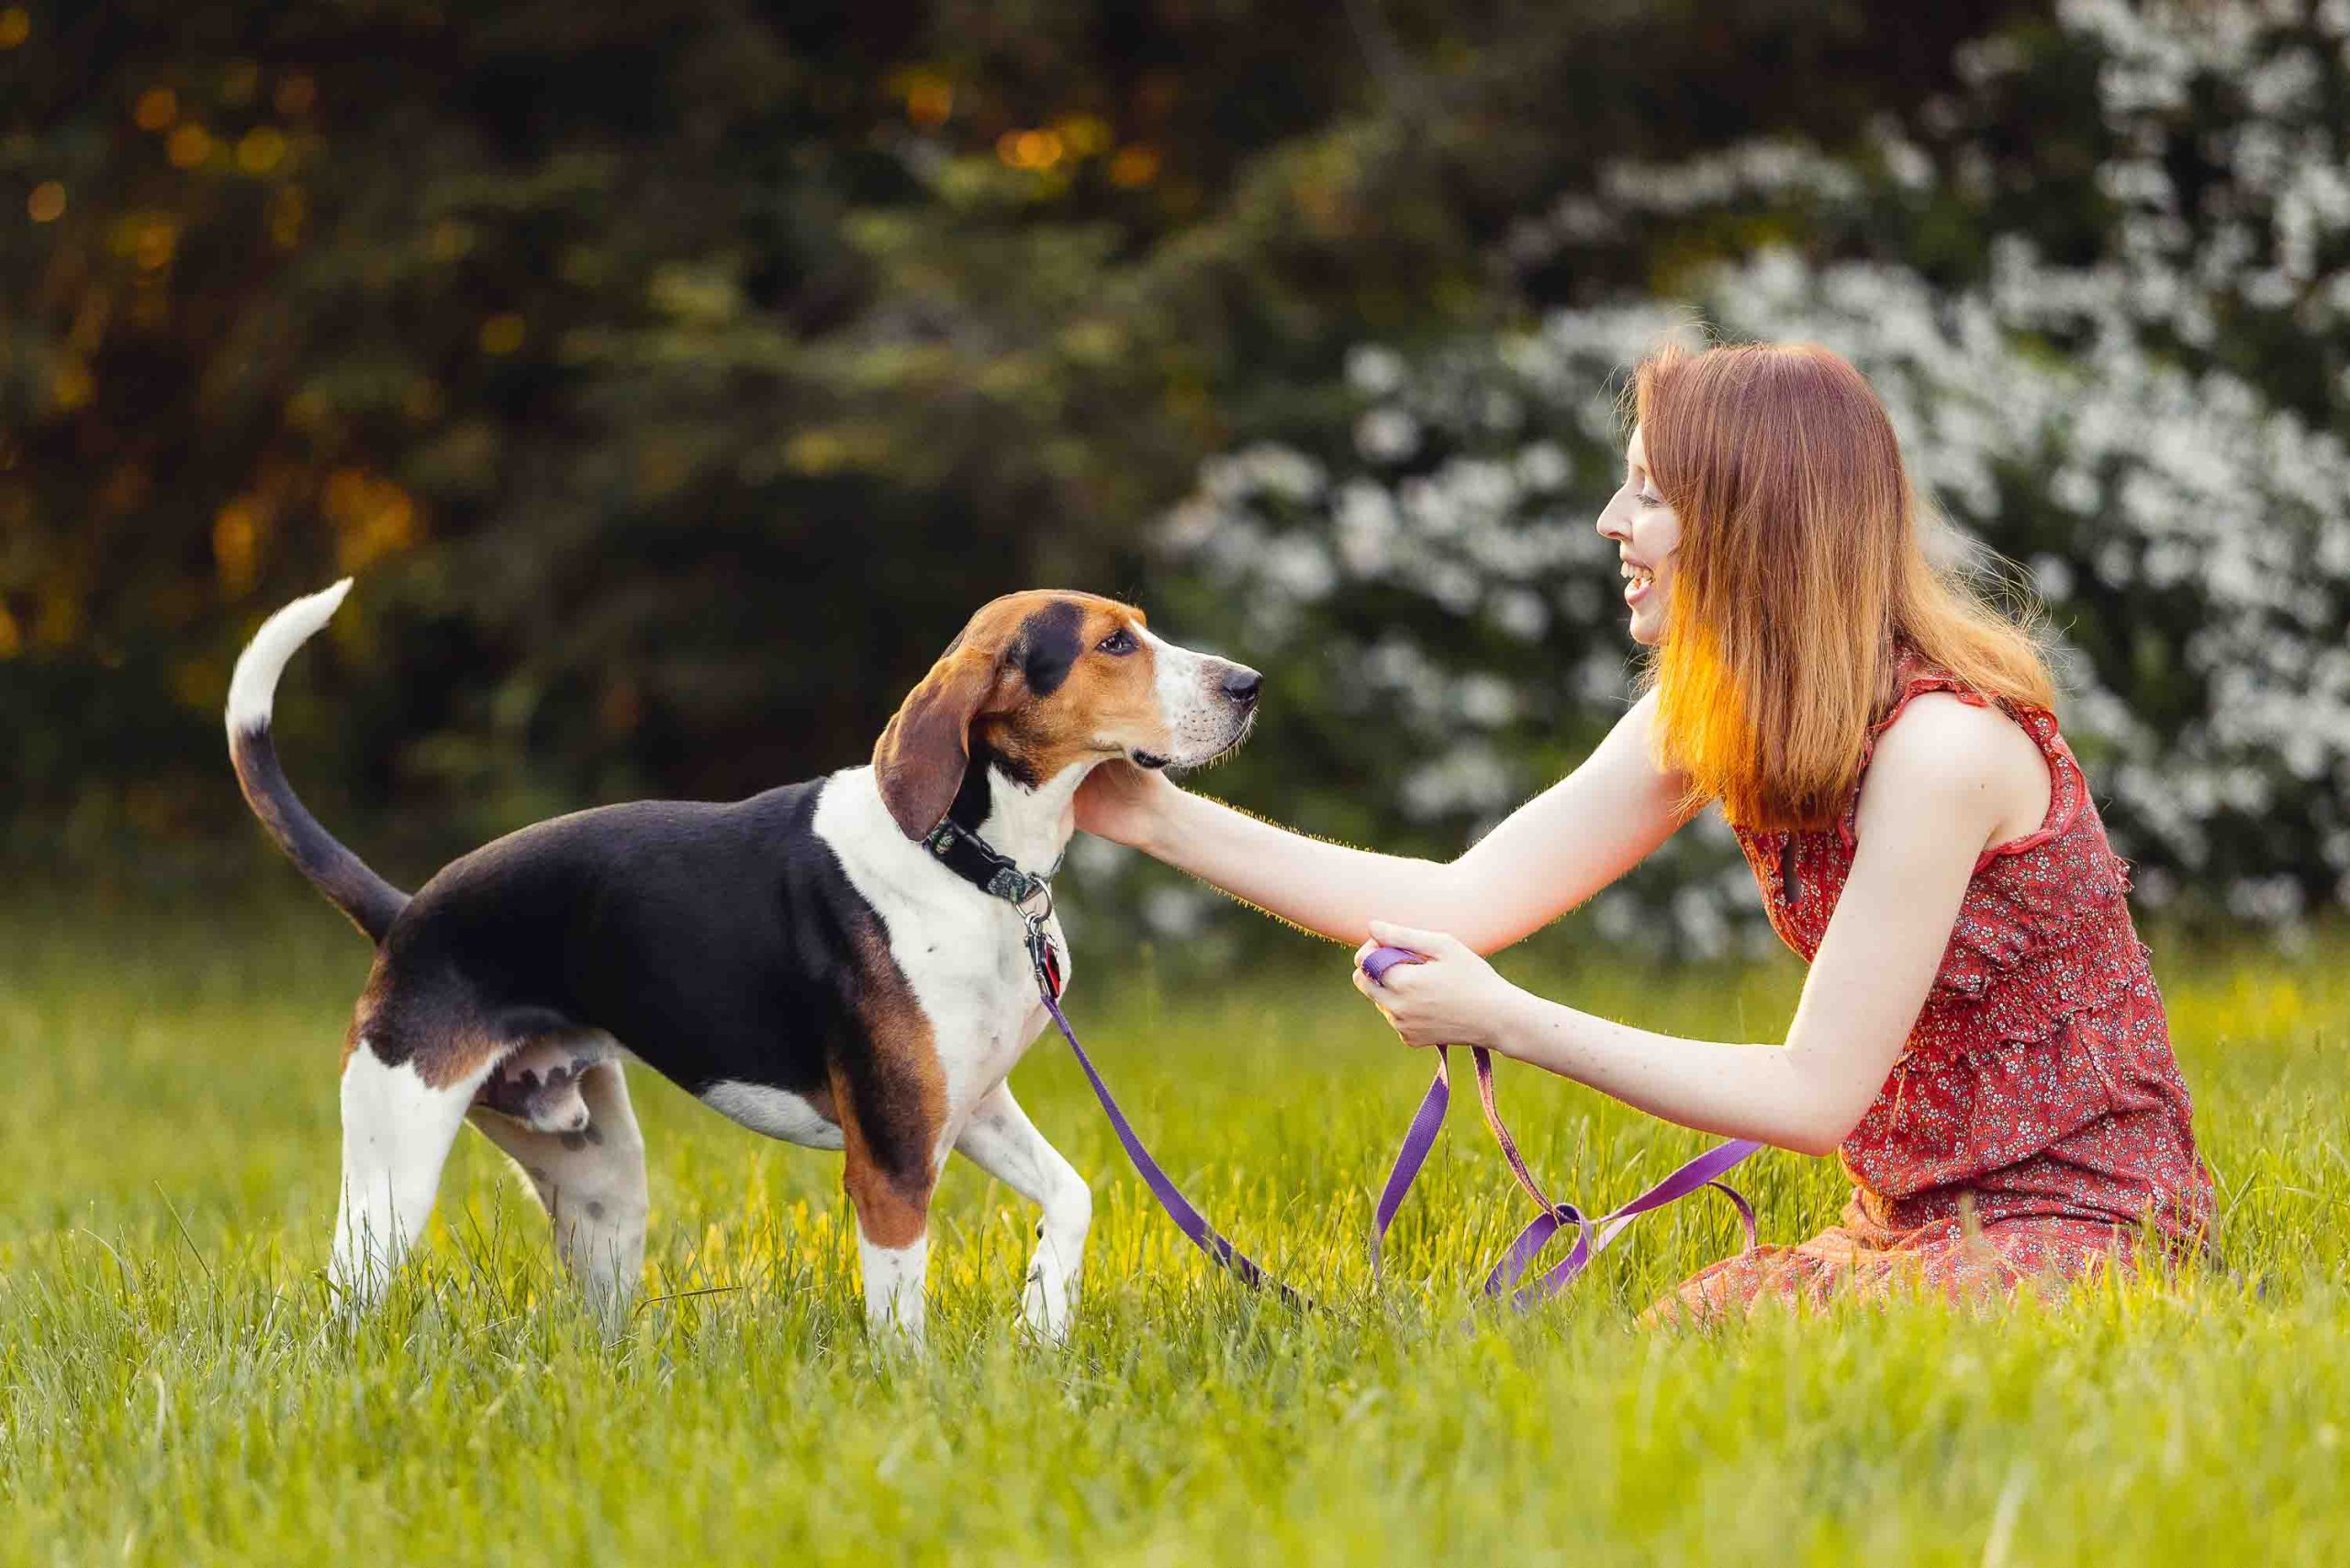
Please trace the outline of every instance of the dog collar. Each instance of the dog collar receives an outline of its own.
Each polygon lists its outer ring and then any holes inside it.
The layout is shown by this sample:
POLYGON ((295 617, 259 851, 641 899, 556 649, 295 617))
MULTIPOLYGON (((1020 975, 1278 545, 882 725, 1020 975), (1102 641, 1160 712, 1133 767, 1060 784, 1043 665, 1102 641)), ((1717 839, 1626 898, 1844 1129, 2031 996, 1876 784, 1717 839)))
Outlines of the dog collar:
POLYGON ((924 848, 948 870, 982 892, 1012 904, 1025 924, 1029 957, 1045 994, 1057 998, 1064 985, 1059 959, 1045 932, 1054 909, 1050 882, 1060 868, 1060 858, 1041 876, 1028 872, 948 817, 922 840, 924 848))
POLYGON ((985 893, 1023 907, 1041 897, 1049 907, 1051 879, 1061 867, 1058 860, 1041 876, 1028 872, 950 818, 945 818, 923 841, 923 846, 951 872, 985 893))

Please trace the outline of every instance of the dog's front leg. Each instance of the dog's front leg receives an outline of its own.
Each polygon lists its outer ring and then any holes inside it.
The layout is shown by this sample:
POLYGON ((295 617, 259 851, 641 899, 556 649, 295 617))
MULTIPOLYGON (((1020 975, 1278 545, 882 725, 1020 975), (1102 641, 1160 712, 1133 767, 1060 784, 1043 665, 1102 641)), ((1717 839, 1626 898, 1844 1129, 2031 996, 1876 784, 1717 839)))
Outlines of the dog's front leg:
POLYGON ((926 1193, 918 1203, 893 1190, 886 1179, 860 1181, 853 1171, 850 1177, 852 1201, 856 1210, 867 1329, 877 1343, 921 1350, 925 1341, 925 1290, 928 1247, 926 1193))
POLYGON ((849 1095, 839 1096, 845 1162, 845 1183, 856 1215, 868 1332, 878 1343, 920 1350, 924 1341, 924 1294, 928 1246, 928 1215, 937 1169, 926 1151, 906 1147, 911 1140, 864 1126, 849 1095))
POLYGON ((1030 1331, 1047 1343, 1065 1342, 1072 1312, 1074 1289, 1091 1218, 1091 1196, 1085 1181, 1032 1125, 1006 1085, 1001 1083, 978 1103, 956 1145, 957 1151, 1042 1208, 1037 1245, 1028 1271, 1023 1296, 1023 1321, 1030 1331))

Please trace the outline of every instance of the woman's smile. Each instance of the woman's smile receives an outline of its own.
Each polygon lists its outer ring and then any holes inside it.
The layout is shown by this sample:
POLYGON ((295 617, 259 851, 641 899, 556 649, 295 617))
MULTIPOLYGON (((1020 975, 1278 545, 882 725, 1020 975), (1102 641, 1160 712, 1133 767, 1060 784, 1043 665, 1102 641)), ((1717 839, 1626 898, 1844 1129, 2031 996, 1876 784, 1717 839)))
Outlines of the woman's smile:
POLYGON ((1648 468, 1643 432, 1635 429, 1627 445, 1625 479, 1596 521, 1599 533, 1617 545, 1624 583, 1623 599, 1631 612, 1629 633, 1635 643, 1652 647, 1662 641, 1673 554, 1681 543, 1681 526, 1677 515, 1655 487, 1654 476, 1648 468))
POLYGON ((1626 582, 1623 598, 1628 606, 1637 606, 1646 599, 1654 587, 1654 577, 1651 569, 1626 558, 1622 563, 1622 570, 1626 582))

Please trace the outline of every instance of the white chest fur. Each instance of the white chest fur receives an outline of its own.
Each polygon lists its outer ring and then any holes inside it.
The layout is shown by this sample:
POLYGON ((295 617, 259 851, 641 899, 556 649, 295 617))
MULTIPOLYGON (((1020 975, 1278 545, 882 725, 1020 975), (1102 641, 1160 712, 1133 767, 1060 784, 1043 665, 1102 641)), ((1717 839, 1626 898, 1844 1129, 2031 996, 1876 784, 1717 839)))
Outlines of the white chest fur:
MULTIPOLYGON (((1005 1078, 1046 1022, 1027 955, 1023 918, 1008 902, 978 891, 903 835, 882 801, 868 767, 832 775, 815 812, 813 830, 836 854, 852 886, 880 915, 889 931, 891 952, 931 1025, 947 1088, 949 1143, 971 1106, 1005 1078)), ((1024 812, 1062 816, 1072 780, 1056 800, 1024 800, 1024 812)), ((1069 973, 1068 946, 1056 916, 1046 929, 1069 973)))

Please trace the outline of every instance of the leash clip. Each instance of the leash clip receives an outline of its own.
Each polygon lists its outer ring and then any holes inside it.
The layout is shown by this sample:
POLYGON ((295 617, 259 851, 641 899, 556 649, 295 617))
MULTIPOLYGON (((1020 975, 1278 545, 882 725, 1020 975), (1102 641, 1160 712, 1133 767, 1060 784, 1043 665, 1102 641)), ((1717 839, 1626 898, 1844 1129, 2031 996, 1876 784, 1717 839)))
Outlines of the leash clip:
POLYGON ((1052 912, 1050 894, 1047 888, 1043 907, 1034 912, 1024 906, 1019 909, 1024 924, 1026 945, 1033 969, 1041 991, 1049 999, 1057 1001, 1066 986, 1058 958, 1052 946, 1046 927, 1052 912))

